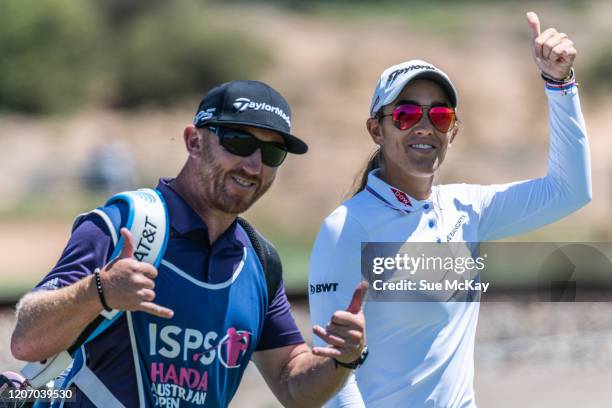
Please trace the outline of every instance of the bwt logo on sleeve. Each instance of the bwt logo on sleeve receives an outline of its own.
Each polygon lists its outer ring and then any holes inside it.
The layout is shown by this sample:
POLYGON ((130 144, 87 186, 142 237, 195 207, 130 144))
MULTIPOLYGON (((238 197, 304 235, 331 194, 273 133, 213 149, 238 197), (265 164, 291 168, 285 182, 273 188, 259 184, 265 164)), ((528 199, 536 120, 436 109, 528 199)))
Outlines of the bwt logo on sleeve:
POLYGON ((247 109, 252 109, 257 111, 262 110, 268 111, 273 113, 279 116, 286 122, 289 127, 291 127, 291 122, 290 118, 281 108, 274 106, 268 104, 264 102, 254 102, 247 98, 242 97, 236 99, 233 104, 233 107, 236 112, 243 112, 247 109))
POLYGON ((324 283, 320 284, 310 284, 310 292, 311 294, 320 293, 335 292, 337 291, 338 283, 324 283))

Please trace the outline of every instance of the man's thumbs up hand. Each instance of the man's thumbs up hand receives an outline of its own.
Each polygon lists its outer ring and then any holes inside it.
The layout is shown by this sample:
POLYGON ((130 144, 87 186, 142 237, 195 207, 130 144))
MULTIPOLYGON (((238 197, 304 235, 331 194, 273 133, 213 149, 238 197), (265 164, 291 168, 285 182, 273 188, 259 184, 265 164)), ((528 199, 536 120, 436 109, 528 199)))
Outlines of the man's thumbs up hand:
POLYGON ((165 318, 173 318, 174 311, 154 303, 155 294, 154 290, 155 284, 154 280, 158 273, 156 268, 150 264, 137 261, 133 258, 135 245, 130 231, 123 227, 120 231, 123 238, 123 245, 120 255, 112 261, 101 271, 100 276, 105 297, 109 307, 120 310, 141 311, 165 318))

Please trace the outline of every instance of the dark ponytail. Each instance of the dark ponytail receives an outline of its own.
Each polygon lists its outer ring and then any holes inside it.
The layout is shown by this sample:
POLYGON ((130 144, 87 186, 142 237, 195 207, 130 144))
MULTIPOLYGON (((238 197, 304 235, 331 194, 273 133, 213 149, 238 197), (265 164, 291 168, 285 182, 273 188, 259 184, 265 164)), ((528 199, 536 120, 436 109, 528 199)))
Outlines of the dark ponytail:
POLYGON ((353 190, 350 196, 354 196, 365 189, 368 179, 368 174, 373 170, 381 167, 382 161, 382 153, 380 147, 371 155, 368 161, 366 166, 360 174, 356 176, 353 185, 353 190))

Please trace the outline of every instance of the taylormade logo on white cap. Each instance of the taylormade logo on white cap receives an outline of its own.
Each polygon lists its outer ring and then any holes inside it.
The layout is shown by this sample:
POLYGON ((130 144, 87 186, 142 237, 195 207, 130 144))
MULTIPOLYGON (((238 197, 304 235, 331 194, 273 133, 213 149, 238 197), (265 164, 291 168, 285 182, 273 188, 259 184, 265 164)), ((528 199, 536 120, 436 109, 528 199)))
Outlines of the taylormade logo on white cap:
POLYGON ((397 78, 403 74, 409 73, 409 72, 417 70, 421 71, 422 70, 431 70, 435 71, 437 69, 430 65, 423 65, 415 64, 417 65, 412 65, 403 68, 399 68, 395 70, 389 74, 385 86, 387 87, 393 84, 396 78, 397 78))
POLYGON ((290 118, 281 108, 274 106, 268 104, 264 102, 255 102, 245 97, 241 97, 236 99, 233 104, 233 108, 238 112, 242 112, 248 109, 259 110, 263 110, 271 112, 279 116, 286 122, 289 127, 291 127, 291 122, 290 118))
POLYGON ((440 84, 448 95, 451 102, 455 108, 457 98, 454 86, 446 74, 431 64, 421 60, 411 60, 406 62, 387 68, 381 75, 373 95, 371 103, 370 114, 373 116, 384 106, 392 102, 409 82, 416 77, 423 77, 429 79, 434 80, 440 84))

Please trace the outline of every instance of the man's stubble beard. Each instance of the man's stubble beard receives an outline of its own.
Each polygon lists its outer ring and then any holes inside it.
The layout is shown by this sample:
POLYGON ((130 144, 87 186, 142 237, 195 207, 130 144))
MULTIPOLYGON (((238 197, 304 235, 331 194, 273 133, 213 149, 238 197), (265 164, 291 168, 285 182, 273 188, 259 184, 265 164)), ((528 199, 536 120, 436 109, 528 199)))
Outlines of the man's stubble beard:
POLYGON ((233 174, 250 181, 254 181, 252 177, 245 174, 239 170, 235 170, 225 171, 221 165, 210 152, 209 148, 205 148, 197 170, 200 177, 200 186, 205 203, 210 207, 228 214, 233 214, 238 215, 248 210, 271 186, 274 179, 273 177, 267 184, 262 184, 261 177, 256 180, 257 188, 252 194, 239 197, 231 195, 227 192, 225 183, 227 178, 233 174))

